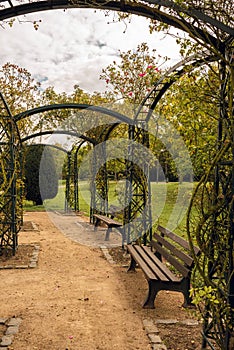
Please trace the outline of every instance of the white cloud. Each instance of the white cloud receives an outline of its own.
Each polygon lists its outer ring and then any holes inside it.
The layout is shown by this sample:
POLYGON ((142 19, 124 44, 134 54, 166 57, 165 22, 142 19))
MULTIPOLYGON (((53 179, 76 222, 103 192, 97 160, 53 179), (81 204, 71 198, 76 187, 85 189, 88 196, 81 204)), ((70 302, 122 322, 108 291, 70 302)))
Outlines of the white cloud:
POLYGON ((125 27, 124 23, 106 23, 112 21, 113 15, 109 18, 104 16, 104 12, 82 9, 63 10, 56 10, 38 13, 19 18, 20 20, 41 19, 40 27, 36 32, 31 23, 20 23, 17 19, 12 28, 6 26, 1 29, 0 46, 1 46, 0 65, 10 62, 25 68, 42 82, 42 87, 53 86, 57 92, 65 91, 70 94, 75 84, 79 84, 81 88, 89 92, 98 91, 104 91, 105 85, 99 78, 102 69, 118 58, 118 50, 125 51, 136 48, 141 42, 147 42, 151 49, 156 49, 159 55, 172 57, 171 65, 179 59, 178 48, 173 38, 169 37, 165 38, 162 33, 149 34, 147 21, 144 17, 133 16, 130 24, 125 27))

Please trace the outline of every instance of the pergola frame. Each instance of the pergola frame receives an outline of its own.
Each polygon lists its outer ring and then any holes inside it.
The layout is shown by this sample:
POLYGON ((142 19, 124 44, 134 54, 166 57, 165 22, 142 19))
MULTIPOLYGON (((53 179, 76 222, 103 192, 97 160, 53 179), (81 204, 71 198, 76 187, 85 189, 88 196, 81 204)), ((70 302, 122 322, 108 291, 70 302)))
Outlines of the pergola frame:
MULTIPOLYGON (((222 82, 220 88, 220 114, 218 130, 218 140, 220 150, 225 144, 226 140, 225 127, 230 129, 232 136, 230 143, 232 157, 224 163, 220 162, 215 166, 215 187, 217 195, 222 184, 222 167, 228 168, 228 176, 232 179, 230 192, 234 195, 234 124, 232 111, 232 119, 229 126, 227 120, 227 106, 225 102, 227 82, 234 74, 233 58, 234 54, 233 51, 234 29, 231 27, 211 17, 195 7, 178 5, 177 3, 169 0, 147 0, 143 2, 119 1, 73 1, 63 0, 49 1, 21 2, 9 0, 1 0, 2 8, 0 11, 0 20, 5 20, 12 17, 24 14, 53 9, 76 8, 89 8, 111 10, 134 14, 146 17, 174 27, 187 33, 200 44, 209 49, 217 58, 216 62, 220 62, 219 71, 222 78, 222 82), (210 27, 215 28, 215 32, 222 33, 222 36, 218 37, 210 31, 210 27)), ((234 279, 233 268, 234 228, 234 213, 233 202, 230 203, 228 196, 225 210, 229 211, 229 262, 229 269, 227 273, 227 277, 229 288, 227 302, 231 309, 234 310, 234 279)), ((136 118, 135 123, 129 123, 130 127, 130 139, 137 141, 142 138, 148 144, 147 135, 142 130, 147 130, 147 119, 141 120, 136 118), (144 123, 144 128, 139 124, 144 123)), ((206 324, 204 330, 204 341, 203 346, 205 346, 212 331, 213 324, 209 320, 209 310, 207 310, 207 315, 206 324)), ((226 331, 224 342, 223 349, 230 349, 230 343, 233 339, 230 329, 226 331)), ((155 107, 157 103, 156 99, 160 100, 161 97, 159 93, 150 105, 155 107)), ((230 104, 233 104, 233 89, 228 96, 230 104)), ((131 179, 134 179, 135 172, 134 167, 130 166, 131 179)), ((143 106, 150 101, 148 95, 142 105, 143 106)), ((212 269, 210 267, 209 274, 212 279, 212 269)), ((11 198, 13 202, 13 199, 16 194, 12 192, 11 198)), ((13 159, 15 156, 15 147, 13 147, 13 159)), ((234 316, 232 310, 232 321, 234 321, 234 316)), ((8 143, 12 145, 12 138, 8 143)), ((8 117, 12 120, 9 112, 8 117)), ((138 191, 140 187, 136 184, 138 191)), ((211 249, 214 249, 214 242, 211 249)), ((131 193, 132 187, 128 192, 131 193)), ((15 139, 13 143, 15 146, 15 139)), ((14 221, 14 214, 12 217, 14 221)))
MULTIPOLYGON (((76 151, 74 155, 74 167, 73 171, 74 185, 74 208, 75 212, 79 210, 79 204, 78 181, 78 175, 77 156, 81 146, 86 142, 93 144, 95 145, 96 141, 84 135, 81 135, 75 132, 70 131, 58 130, 46 130, 48 131, 43 131, 33 134, 27 136, 21 139, 21 144, 35 138, 47 135, 57 134, 58 135, 67 135, 79 138, 83 141, 78 142, 74 147, 76 147, 76 151)), ((70 211, 68 209, 70 202, 70 198, 71 192, 70 188, 71 172, 71 156, 72 150, 68 150, 64 148, 57 145, 44 143, 37 143, 27 144, 27 146, 36 146, 41 145, 50 147, 58 150, 64 152, 67 156, 67 167, 68 171, 66 175, 66 183, 65 196, 64 211, 66 212, 70 211)))

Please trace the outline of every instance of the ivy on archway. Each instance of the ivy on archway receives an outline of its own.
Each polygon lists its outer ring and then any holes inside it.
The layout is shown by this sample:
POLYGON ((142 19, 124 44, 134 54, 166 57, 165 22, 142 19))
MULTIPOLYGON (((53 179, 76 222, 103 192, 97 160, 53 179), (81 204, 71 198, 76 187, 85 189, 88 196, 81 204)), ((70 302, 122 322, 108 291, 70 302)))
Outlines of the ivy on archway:
MULTIPOLYGON (((234 308, 234 276, 233 272, 234 230, 233 224, 234 172, 234 120, 233 109, 234 73, 233 58, 234 54, 233 41, 234 35, 232 2, 227 2, 187 1, 150 0, 134 2, 130 1, 92 1, 88 2, 78 1, 46 1, 22 2, 17 0, 14 4, 9 0, 3 3, 0 12, 0 20, 4 20, 20 14, 50 9, 67 8, 94 8, 119 11, 145 16, 153 20, 152 27, 157 26, 161 29, 166 26, 172 26, 185 32, 195 41, 194 45, 181 47, 184 52, 191 50, 203 52, 208 49, 210 54, 214 55, 219 63, 220 85, 220 98, 219 102, 220 112, 218 130, 217 153, 211 163, 209 169, 200 182, 191 202, 188 219, 188 231, 192 248, 195 235, 203 253, 200 261, 197 261, 197 268, 202 278, 202 288, 195 290, 198 302, 202 290, 205 301, 202 312, 205 321, 204 334, 204 345, 209 342, 210 338, 215 340, 221 349, 231 349, 233 340, 234 308), (200 208, 195 218, 192 213, 192 208, 196 209, 198 194, 202 199, 200 208), (191 229, 191 222, 195 223, 191 229), (204 266, 203 271, 200 266, 204 266)), ((6 110, 6 116, 3 112, 2 133, 2 157, 6 153, 11 155, 10 163, 13 167, 5 173, 6 165, 2 165, 2 194, 4 201, 2 212, 6 211, 6 215, 11 216, 13 239, 5 241, 15 248, 16 219, 14 211, 16 194, 15 178, 16 174, 16 164, 15 139, 12 141, 12 135, 17 135, 14 124, 4 101, 2 110, 6 110), (6 123, 4 117, 8 118, 6 123)), ((137 172, 131 166, 131 180, 137 172)), ((135 141, 140 133, 130 133, 135 141)), ((140 135, 139 139, 144 138, 145 135, 140 135)), ((161 98, 159 93, 156 98, 161 98)), ((139 127, 136 122, 134 127, 139 127)))

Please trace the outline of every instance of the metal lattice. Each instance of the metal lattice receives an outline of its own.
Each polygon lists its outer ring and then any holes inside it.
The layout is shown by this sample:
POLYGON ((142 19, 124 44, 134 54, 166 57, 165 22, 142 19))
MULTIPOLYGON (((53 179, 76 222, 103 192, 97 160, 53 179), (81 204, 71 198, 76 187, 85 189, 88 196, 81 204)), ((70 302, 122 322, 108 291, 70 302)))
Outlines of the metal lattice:
MULTIPOLYGON (((232 65, 228 66, 222 62, 219 68, 221 81, 220 88, 221 95, 220 102, 220 115, 218 125, 218 134, 216 158, 213 162, 211 169, 213 172, 213 190, 210 194, 212 205, 210 211, 210 217, 207 213, 207 227, 212 226, 211 236, 206 238, 206 249, 203 262, 207 261, 208 272, 207 270, 208 285, 217 290, 217 296, 222 296, 222 301, 219 308, 220 313, 219 315, 220 319, 217 323, 217 311, 207 299, 204 314, 203 337, 204 337, 203 346, 209 345, 213 349, 214 344, 218 344, 221 349, 232 349, 234 344, 231 345, 234 323, 234 222, 234 138, 234 119, 233 108, 229 109, 234 103, 232 94, 231 81, 230 77, 234 75, 234 51, 227 53, 227 57, 232 65)), ((205 187, 209 186, 212 181, 209 177, 205 177, 202 186, 205 187)), ((208 204, 201 202, 201 207, 204 208, 208 204)))
MULTIPOLYGON (((220 12, 211 17, 211 8, 208 3, 204 2, 204 7, 193 6, 193 2, 177 2, 165 0, 128 1, 60 0, 45 1, 11 0, 0 0, 1 5, 0 12, 0 20, 5 20, 12 17, 32 12, 54 9, 73 8, 90 8, 112 10, 135 14, 147 17, 186 32, 202 46, 210 48, 212 52, 216 52, 223 63, 227 60, 225 49, 231 46, 234 35, 233 20, 233 12, 227 17, 222 9, 222 3, 229 8, 229 2, 219 2, 220 12)), ((231 308, 231 324, 233 324, 233 250, 233 218, 234 172, 233 157, 234 153, 233 100, 233 62, 229 66, 231 71, 228 77, 227 66, 223 71, 223 82, 231 81, 230 92, 223 85, 220 90, 220 100, 221 110, 219 126, 220 131, 219 135, 220 151, 225 149, 226 143, 230 143, 228 152, 223 153, 226 157, 225 161, 220 159, 215 165, 216 171, 214 186, 215 190, 213 194, 221 196, 224 202, 221 213, 222 221, 219 216, 213 215, 213 222, 215 230, 209 250, 214 251, 220 223, 226 222, 226 232, 229 242, 227 255, 229 260, 227 271, 222 277, 226 282, 227 292, 226 304, 231 308), (225 111, 227 102, 231 109, 231 117, 227 118, 225 111), (225 127, 228 132, 230 140, 225 139, 225 127), (231 95, 227 101, 227 94, 231 95)), ((16 244, 16 222, 15 218, 16 188, 15 183, 16 179, 15 166, 16 158, 15 139, 12 138, 15 126, 9 122, 9 114, 3 115, 0 134, 2 159, 5 155, 12 167, 8 167, 2 160, 1 177, 2 197, 3 201, 1 214, 7 224, 12 225, 7 239, 3 241, 15 248, 16 244)), ((146 204, 149 196, 146 183, 142 189, 139 180, 142 176, 141 172, 133 165, 131 158, 127 168, 131 182, 128 192, 129 199, 133 201, 133 195, 139 195, 143 204, 139 206, 139 210, 146 204)), ((137 123, 129 129, 130 140, 141 143, 145 135, 140 129, 144 129, 137 123)), ((230 340, 233 329, 225 326, 220 331, 225 337, 225 343, 221 349, 231 349, 230 340)), ((208 339, 216 324, 214 318, 210 324, 207 316, 206 328, 203 335, 208 339)), ((214 269, 209 268, 209 274, 214 283, 216 277, 213 273, 214 269)), ((129 220, 136 219, 130 208, 129 220)), ((133 155, 134 148, 130 146, 130 159, 133 155)), ((160 100, 160 94, 156 93, 153 97, 156 103, 156 94, 160 100)), ((3 236, 7 237, 3 226, 3 236)), ((209 308, 206 309, 208 316, 210 312, 209 308)), ((106 198, 105 190, 102 198, 106 198)), ((137 118, 138 122, 143 118, 137 118)), ((106 188, 104 183, 102 189, 106 188)), ((146 101, 150 101, 147 97, 146 101)))
POLYGON ((150 166, 146 166, 146 160, 147 158, 144 152, 137 151, 136 144, 139 144, 149 149, 149 143, 148 124, 153 112, 161 98, 174 82, 178 80, 181 76, 206 62, 211 62, 215 60, 214 56, 207 55, 207 57, 192 56, 178 63, 167 71, 154 85, 154 86, 142 102, 135 115, 135 124, 129 126, 129 138, 130 142, 128 150, 129 155, 129 159, 126 163, 126 169, 128 181, 126 188, 126 203, 128 203, 125 208, 124 219, 125 227, 129 243, 139 238, 143 237, 144 244, 151 239, 152 233, 151 193, 150 172, 150 166))
POLYGON ((125 198, 126 204, 124 214, 124 219, 127 241, 130 242, 143 238, 145 245, 147 240, 147 235, 149 240, 151 239, 152 220, 151 215, 151 197, 150 192, 149 169, 147 160, 147 156, 144 151, 144 147, 149 148, 149 136, 147 130, 147 124, 143 121, 138 120, 136 125, 129 125, 129 141, 128 153, 129 157, 126 161, 126 169, 127 177, 125 198), (142 145, 143 149, 138 147, 138 145, 142 145))
POLYGON ((0 187, 1 191, 0 216, 0 255, 5 250, 11 250, 14 255, 18 245, 18 233, 22 219, 21 191, 19 158, 20 152, 20 142, 17 128, 14 122, 7 104, 2 94, 0 94, 0 146, 1 144, 0 153, 0 159, 1 163, 0 170, 0 187))
POLYGON ((91 196, 90 217, 93 221, 93 214, 96 213, 104 214, 108 213, 108 177, 106 159, 106 141, 110 131, 112 129, 112 125, 106 124, 108 125, 102 125, 99 131, 99 135, 97 137, 97 144, 93 151, 93 155, 91 165, 92 169, 91 174, 92 174, 91 187, 91 196))

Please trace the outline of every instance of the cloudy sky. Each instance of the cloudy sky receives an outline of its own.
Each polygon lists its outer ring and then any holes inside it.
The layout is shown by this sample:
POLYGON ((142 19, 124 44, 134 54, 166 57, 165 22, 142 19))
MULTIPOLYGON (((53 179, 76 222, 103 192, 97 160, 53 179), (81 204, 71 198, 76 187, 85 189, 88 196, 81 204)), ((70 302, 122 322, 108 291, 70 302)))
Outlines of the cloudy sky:
POLYGON ((175 64, 179 59, 178 49, 174 38, 155 33, 149 35, 147 19, 136 16, 132 17, 131 23, 126 26, 122 23, 113 23, 114 13, 109 17, 105 17, 104 12, 81 9, 63 10, 42 12, 17 18, 11 29, 7 24, 0 28, 0 66, 8 62, 14 63, 25 68, 38 80, 42 82, 42 88, 49 86, 54 86, 56 91, 69 93, 73 90, 73 86, 77 84, 84 90, 89 92, 105 90, 105 83, 99 79, 101 70, 118 58, 118 50, 124 51, 136 49, 140 43, 147 42, 151 49, 155 48, 160 55, 166 55, 171 58, 170 65, 175 64), (32 23, 26 22, 30 20, 42 20, 37 31, 33 28, 32 23))

